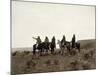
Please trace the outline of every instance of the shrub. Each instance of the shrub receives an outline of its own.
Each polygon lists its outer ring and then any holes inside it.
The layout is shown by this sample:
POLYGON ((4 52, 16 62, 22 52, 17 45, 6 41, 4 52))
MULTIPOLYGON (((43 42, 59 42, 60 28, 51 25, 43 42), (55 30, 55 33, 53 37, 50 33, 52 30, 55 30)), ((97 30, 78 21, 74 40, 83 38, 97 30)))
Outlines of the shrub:
POLYGON ((78 63, 79 65, 78 61, 74 61, 70 63, 70 64, 72 68, 72 70, 78 70, 78 63))
POLYGON ((29 51, 24 51, 24 54, 27 55, 31 52, 29 51))
POLYGON ((17 52, 18 51, 14 52, 13 51, 12 56, 16 56, 17 52))
POLYGON ((76 55, 76 51, 74 50, 73 50, 69 53, 72 55, 76 55))
POLYGON ((85 53, 87 54, 84 54, 84 59, 86 60, 90 58, 90 54, 89 53, 85 53))
POLYGON ((82 64, 83 69, 85 70, 89 69, 89 65, 88 64, 84 64, 83 66, 82 64))
POLYGON ((36 62, 35 62, 31 60, 27 62, 26 61, 27 68, 34 67, 36 66, 36 62))
POLYGON ((48 60, 44 63, 48 66, 51 65, 51 60, 48 60))
POLYGON ((54 65, 58 65, 59 63, 59 61, 55 59, 54 61, 54 65))

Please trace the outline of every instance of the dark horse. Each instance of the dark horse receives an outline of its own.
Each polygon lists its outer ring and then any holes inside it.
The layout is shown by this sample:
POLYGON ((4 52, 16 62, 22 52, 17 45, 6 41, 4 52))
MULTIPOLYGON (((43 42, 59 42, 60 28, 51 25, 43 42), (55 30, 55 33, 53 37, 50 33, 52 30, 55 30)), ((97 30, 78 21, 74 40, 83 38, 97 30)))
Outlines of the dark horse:
POLYGON ((55 41, 51 41, 53 42, 43 42, 39 44, 34 44, 33 47, 33 55, 36 54, 36 49, 38 49, 40 54, 41 56, 43 52, 47 52, 48 54, 48 50, 52 49, 51 50, 52 55, 54 52, 55 45, 55 41))
POLYGON ((79 53, 80 51, 80 43, 79 42, 75 42, 73 47, 71 42, 71 49, 75 49, 73 48, 78 49, 79 53))
POLYGON ((54 51, 55 46, 56 47, 55 39, 54 35, 51 42, 43 42, 39 44, 34 44, 33 47, 33 56, 36 52, 36 49, 38 49, 40 53, 41 56, 42 52, 44 52, 46 49, 47 54, 49 49, 50 50, 51 48, 51 52, 53 55, 54 51))
POLYGON ((42 52, 46 51, 47 53, 50 48, 50 43, 48 42, 43 42, 39 44, 34 44, 33 47, 33 54, 36 54, 36 49, 38 49, 41 56, 42 52))
POLYGON ((77 42, 76 41, 75 46, 78 50, 80 53, 80 44, 81 43, 77 42))

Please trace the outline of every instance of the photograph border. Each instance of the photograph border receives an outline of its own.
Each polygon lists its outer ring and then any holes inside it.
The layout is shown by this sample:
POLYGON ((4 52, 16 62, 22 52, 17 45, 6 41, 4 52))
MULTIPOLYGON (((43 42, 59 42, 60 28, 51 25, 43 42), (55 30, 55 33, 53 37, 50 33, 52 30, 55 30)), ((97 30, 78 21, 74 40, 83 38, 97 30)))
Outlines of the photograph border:
MULTIPOLYGON (((55 4, 68 5, 72 5, 85 6, 91 6, 95 8, 95 41, 97 37, 96 36, 96 5, 95 4, 91 5, 85 4, 81 4, 67 3, 63 3, 59 2, 61 3, 57 2, 53 2, 39 1, 33 1, 19 0, 10 0, 10 73, 11 75, 12 68, 11 67, 12 61, 11 57, 12 49, 12 1, 25 2, 29 2, 38 3, 42 3, 51 4, 55 4)), ((79 71, 86 71, 84 70, 71 70, 69 71, 59 71, 51 72, 47 72, 33 73, 29 73, 32 74, 36 74, 47 73, 51 73, 62 72, 66 72, 79 71)), ((87 71, 94 70, 96 70, 96 68, 94 69, 87 69, 87 71)), ((96 46, 96 54, 97 54, 97 48, 96 46)), ((98 46, 96 44, 98 42, 95 42, 95 45, 98 46)), ((21 75, 23 75, 22 73, 21 75)), ((96 64, 97 64, 97 63, 96 62, 96 64)), ((97 56, 97 55, 96 55, 96 56, 97 56)))

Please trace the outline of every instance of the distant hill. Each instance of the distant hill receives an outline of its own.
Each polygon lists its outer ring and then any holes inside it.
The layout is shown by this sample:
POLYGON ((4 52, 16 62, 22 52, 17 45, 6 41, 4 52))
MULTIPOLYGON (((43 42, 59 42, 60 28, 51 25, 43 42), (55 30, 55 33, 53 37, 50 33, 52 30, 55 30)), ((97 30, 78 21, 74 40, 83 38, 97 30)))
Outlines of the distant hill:
POLYGON ((88 39, 84 40, 78 40, 79 43, 80 41, 81 47, 82 48, 96 48, 96 39, 88 39))
POLYGON ((22 48, 12 48, 11 52, 12 50, 12 52, 19 51, 19 52, 26 51, 32 51, 32 47, 26 47, 22 48))

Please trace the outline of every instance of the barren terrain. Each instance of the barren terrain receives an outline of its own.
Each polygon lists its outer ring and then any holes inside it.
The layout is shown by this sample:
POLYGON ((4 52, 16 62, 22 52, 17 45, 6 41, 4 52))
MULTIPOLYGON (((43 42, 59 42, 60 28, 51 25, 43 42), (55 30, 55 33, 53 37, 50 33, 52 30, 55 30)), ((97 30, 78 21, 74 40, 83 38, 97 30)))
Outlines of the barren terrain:
MULTIPOLYGON (((67 51, 67 50, 64 51, 64 55, 61 55, 60 51, 62 50, 58 49, 54 51, 56 52, 53 54, 50 53, 50 52, 47 54, 44 53, 42 56, 39 56, 38 53, 35 55, 33 55, 31 50, 22 50, 26 48, 21 48, 19 49, 23 51, 16 51, 12 52, 11 59, 11 69, 12 75, 19 74, 30 73, 34 73, 49 72, 64 71, 80 70, 83 70, 96 69, 96 40, 92 39, 93 40, 81 40, 77 42, 80 42, 81 46, 81 49, 80 54, 77 49, 73 49, 73 53, 70 55, 67 51)), ((26 49, 28 49, 27 47, 26 49)), ((30 49, 32 49, 31 47, 30 49)))

